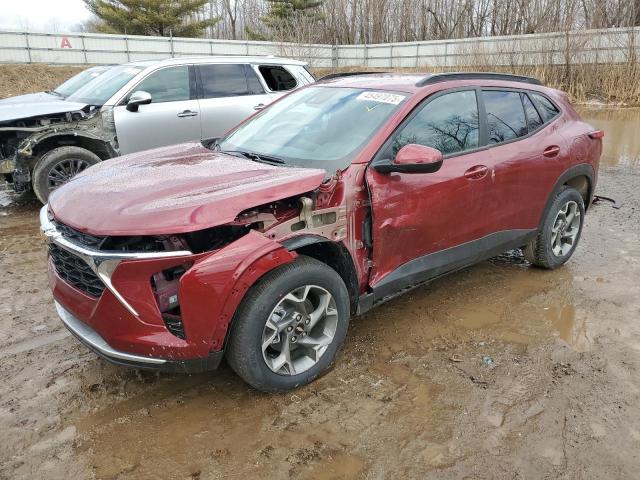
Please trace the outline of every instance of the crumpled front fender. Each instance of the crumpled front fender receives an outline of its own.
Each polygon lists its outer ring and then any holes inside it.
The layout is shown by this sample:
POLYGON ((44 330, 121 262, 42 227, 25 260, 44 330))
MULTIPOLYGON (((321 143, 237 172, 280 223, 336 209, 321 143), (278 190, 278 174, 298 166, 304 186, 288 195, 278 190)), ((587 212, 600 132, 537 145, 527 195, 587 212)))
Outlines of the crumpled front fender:
POLYGON ((251 231, 245 236, 225 247, 198 260, 180 280, 179 294, 182 318, 187 338, 196 338, 209 344, 211 351, 217 351, 223 348, 225 339, 232 319, 240 303, 249 289, 265 274, 277 267, 293 261, 297 256, 296 252, 291 252, 274 240, 269 239, 257 232, 251 231))

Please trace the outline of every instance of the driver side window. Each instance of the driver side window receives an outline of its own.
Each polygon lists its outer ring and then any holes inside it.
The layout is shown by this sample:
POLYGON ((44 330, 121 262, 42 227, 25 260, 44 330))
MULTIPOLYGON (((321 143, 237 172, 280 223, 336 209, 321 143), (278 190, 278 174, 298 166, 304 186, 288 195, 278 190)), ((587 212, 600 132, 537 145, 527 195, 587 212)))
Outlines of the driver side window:
POLYGON ((407 123, 401 129, 396 135, 391 145, 392 153, 391 158, 395 158, 398 151, 407 144, 417 144, 439 149, 445 156, 477 148, 479 144, 479 117, 475 90, 446 93, 430 101, 407 123))
POLYGON ((182 66, 170 67, 159 70, 149 75, 134 88, 132 93, 136 91, 144 91, 150 93, 152 98, 152 103, 159 103, 190 100, 189 68, 186 64, 182 66))

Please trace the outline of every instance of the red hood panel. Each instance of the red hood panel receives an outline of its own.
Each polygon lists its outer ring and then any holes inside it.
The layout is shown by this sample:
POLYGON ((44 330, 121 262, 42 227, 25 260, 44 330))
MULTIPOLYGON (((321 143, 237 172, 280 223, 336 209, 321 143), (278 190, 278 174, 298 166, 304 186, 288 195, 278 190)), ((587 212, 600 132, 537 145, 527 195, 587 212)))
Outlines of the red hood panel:
POLYGON ((147 235, 189 232, 224 224, 233 220, 243 210, 310 191, 318 187, 322 182, 325 174, 323 170, 268 165, 212 151, 197 143, 189 143, 142 152, 117 158, 97 165, 80 174, 49 196, 49 205, 56 219, 76 229, 95 235, 147 235))

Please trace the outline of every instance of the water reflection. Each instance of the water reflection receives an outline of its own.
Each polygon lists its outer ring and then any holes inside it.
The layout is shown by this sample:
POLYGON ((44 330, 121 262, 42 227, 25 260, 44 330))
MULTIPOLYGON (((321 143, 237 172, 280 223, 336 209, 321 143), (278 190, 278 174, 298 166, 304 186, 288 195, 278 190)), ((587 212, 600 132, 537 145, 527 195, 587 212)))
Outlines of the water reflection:
POLYGON ((577 109, 584 120, 605 132, 603 151, 601 159, 601 166, 623 166, 640 167, 640 137, 637 133, 640 129, 640 109, 636 108, 589 108, 582 106, 577 109))

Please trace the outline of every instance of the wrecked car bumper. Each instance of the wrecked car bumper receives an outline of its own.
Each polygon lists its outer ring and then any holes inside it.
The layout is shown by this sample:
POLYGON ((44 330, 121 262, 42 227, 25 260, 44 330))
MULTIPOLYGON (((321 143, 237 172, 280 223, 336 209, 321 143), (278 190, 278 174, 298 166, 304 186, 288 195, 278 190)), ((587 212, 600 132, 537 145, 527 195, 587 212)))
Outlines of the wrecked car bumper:
POLYGON ((40 213, 41 229, 47 240, 50 255, 48 265, 49 281, 58 313, 66 327, 86 346, 113 363, 142 368, 179 372, 191 372, 216 369, 224 353, 224 342, 233 314, 245 292, 255 280, 274 267, 292 260, 296 257, 279 244, 256 233, 250 233, 219 250, 197 254, 185 251, 141 252, 105 252, 81 245, 65 237, 52 220, 45 204, 40 213), (152 276, 173 267, 186 264, 190 265, 179 281, 180 321, 184 338, 178 337, 161 313, 152 288, 152 276))
POLYGON ((55 300, 55 307, 60 318, 67 329, 82 343, 95 353, 114 364, 136 368, 150 369, 168 372, 185 373, 192 373, 216 369, 224 356, 223 350, 212 352, 208 357, 188 360, 174 360, 130 354, 113 348, 94 330, 88 325, 77 318, 55 300))

